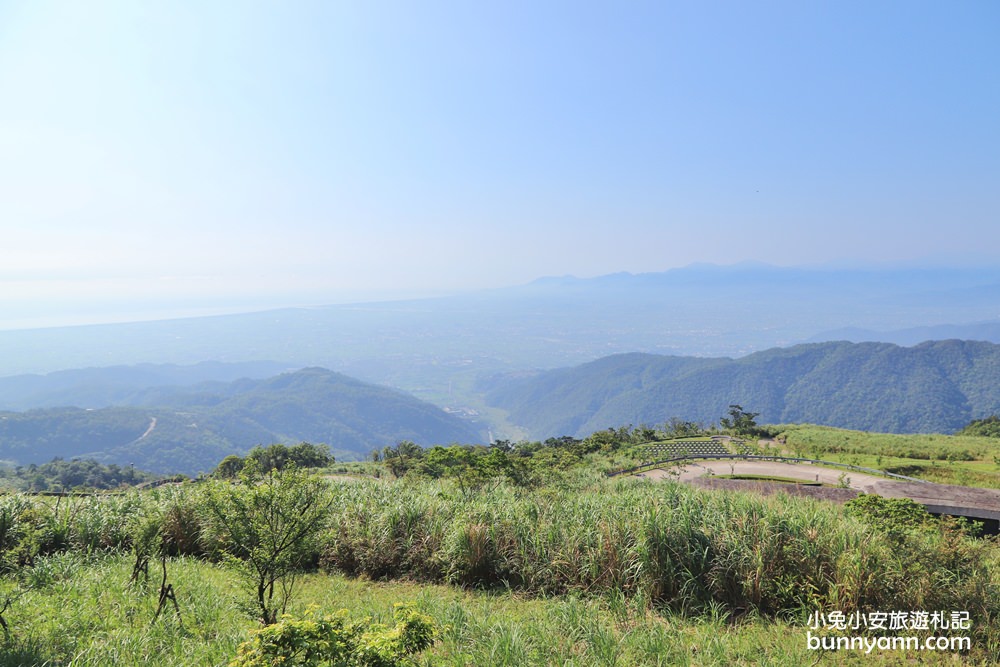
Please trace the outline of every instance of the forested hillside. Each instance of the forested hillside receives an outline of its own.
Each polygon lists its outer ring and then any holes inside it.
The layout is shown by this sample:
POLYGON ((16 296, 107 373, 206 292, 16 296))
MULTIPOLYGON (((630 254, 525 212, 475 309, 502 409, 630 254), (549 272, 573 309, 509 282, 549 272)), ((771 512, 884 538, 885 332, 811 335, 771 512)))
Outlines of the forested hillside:
POLYGON ((809 423, 891 433, 954 432, 974 419, 1000 412, 1000 345, 983 342, 950 340, 930 342, 907 348, 891 344, 838 342, 802 345, 760 352, 739 359, 678 357, 643 354, 616 355, 575 367, 539 373, 530 378, 495 378, 487 400, 509 412, 512 421, 529 429, 533 437, 587 434, 599 429, 626 424, 656 424, 675 417, 707 423, 716 422, 733 402, 759 413, 760 423, 809 423))
POLYGON ((228 454, 244 453, 257 444, 309 442, 328 444, 339 459, 365 457, 370 451, 405 439, 424 444, 480 441, 476 427, 408 394, 369 384, 323 369, 311 368, 262 380, 241 380, 231 383, 209 383, 181 389, 161 389, 148 393, 148 404, 142 407, 112 407, 99 409, 59 408, 0 413, 0 458, 20 464, 43 463, 55 457, 87 457, 156 472, 181 472, 191 474, 211 469, 228 454))

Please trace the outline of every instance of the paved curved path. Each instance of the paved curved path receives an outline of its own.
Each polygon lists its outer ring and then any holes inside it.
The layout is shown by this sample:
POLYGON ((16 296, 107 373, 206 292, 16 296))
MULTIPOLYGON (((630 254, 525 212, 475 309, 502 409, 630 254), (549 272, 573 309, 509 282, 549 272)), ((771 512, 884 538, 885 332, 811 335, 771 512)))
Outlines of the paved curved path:
MULTIPOLYGON (((653 479, 666 479, 673 478, 688 482, 700 477, 719 475, 751 475, 797 479, 807 482, 818 482, 835 486, 840 483, 841 475, 846 473, 845 480, 850 488, 863 492, 894 498, 909 498, 926 506, 931 512, 996 520, 1000 521, 1000 490, 930 483, 898 481, 848 470, 842 470, 807 464, 795 464, 765 461, 714 461, 710 460, 690 463, 670 471, 659 468, 636 475, 653 479)), ((748 487, 755 482, 747 481, 748 487)))
MULTIPOLYGON (((872 494, 876 484, 885 480, 881 477, 847 470, 840 470, 805 464, 795 464, 766 461, 718 461, 708 460, 689 463, 679 469, 679 481, 689 481, 694 478, 709 475, 749 475, 797 479, 806 482, 818 482, 835 486, 840 484, 841 475, 846 473, 846 480, 849 487, 872 494)), ((675 476, 665 470, 658 469, 636 475, 656 479, 675 476)))

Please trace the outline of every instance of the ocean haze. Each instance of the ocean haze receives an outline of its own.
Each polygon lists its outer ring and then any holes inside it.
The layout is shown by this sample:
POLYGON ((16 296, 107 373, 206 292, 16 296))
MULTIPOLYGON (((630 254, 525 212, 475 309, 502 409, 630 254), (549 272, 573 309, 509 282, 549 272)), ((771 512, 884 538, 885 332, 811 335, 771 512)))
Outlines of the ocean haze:
MULTIPOLYGON (((39 287, 25 287, 23 283, 17 287, 22 296, 4 301, 5 308, 0 318, 0 331, 55 328, 88 325, 181 319, 210 316, 240 314, 293 307, 306 307, 432 297, 455 292, 425 289, 365 290, 331 290, 317 289, 269 296, 260 294, 217 296, 201 294, 189 284, 186 293, 120 295, 121 290, 115 285, 130 283, 129 279, 119 278, 113 281, 105 279, 85 289, 69 281, 37 280, 39 287), (71 296, 75 291, 80 293, 76 299, 71 296)), ((0 288, 7 287, 0 278, 0 288)), ((168 284, 177 282, 165 279, 168 284)))

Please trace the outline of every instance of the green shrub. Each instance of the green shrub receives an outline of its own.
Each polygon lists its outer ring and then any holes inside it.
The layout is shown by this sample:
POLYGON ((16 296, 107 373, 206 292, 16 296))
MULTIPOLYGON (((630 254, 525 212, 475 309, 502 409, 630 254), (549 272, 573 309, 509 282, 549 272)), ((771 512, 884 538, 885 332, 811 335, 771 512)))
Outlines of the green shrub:
POLYGON ((885 532, 892 533, 907 530, 925 528, 933 524, 934 518, 923 505, 908 498, 888 498, 873 494, 863 494, 847 502, 845 506, 849 515, 854 516, 868 523, 885 532))
POLYGON ((30 561, 37 551, 37 541, 31 520, 33 511, 31 503, 26 497, 19 495, 8 495, 0 497, 0 575, 16 569, 20 565, 30 561))
POLYGON ((414 664, 409 658, 431 646, 434 641, 434 629, 431 619, 405 606, 397 605, 394 612, 395 627, 389 629, 368 619, 351 621, 345 609, 331 615, 318 616, 309 610, 302 620, 285 615, 281 621, 251 633, 251 638, 240 646, 231 667, 270 667, 281 664, 309 667, 325 665, 349 667, 394 667, 414 664))

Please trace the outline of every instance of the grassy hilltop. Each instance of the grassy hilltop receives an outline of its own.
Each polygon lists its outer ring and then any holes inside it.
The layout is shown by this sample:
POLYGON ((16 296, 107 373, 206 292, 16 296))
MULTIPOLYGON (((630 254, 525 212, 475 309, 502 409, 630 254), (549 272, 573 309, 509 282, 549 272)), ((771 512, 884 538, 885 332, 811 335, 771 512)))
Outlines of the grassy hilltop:
MULTIPOLYGON (((891 524, 838 505, 800 498, 706 491, 676 483, 607 478, 603 472, 639 455, 650 434, 640 428, 598 432, 587 438, 487 447, 388 447, 379 461, 334 466, 319 475, 294 469, 265 474, 254 462, 225 466, 228 477, 117 495, 53 498, 8 495, 0 498, 0 614, 8 626, 0 665, 227 664, 259 623, 263 603, 274 612, 295 579, 283 609, 295 620, 344 608, 356 623, 392 625, 392 603, 407 603, 436 627, 434 644, 413 657, 420 665, 695 664, 891 664, 902 661, 991 664, 1000 658, 1000 548, 994 540, 971 537, 962 526, 929 518, 891 524), (805 648, 809 614, 828 611, 969 611, 971 650, 962 652, 894 651, 822 653, 805 648), (320 506, 288 560, 270 599, 253 593, 254 560, 275 536, 320 506), (253 508, 281 507, 301 507, 274 524, 253 508), (178 605, 157 610, 160 583, 171 585, 178 605), (254 533, 240 532, 260 519, 267 528, 254 533), (135 572, 145 553, 149 577, 135 572)), ((788 447, 811 432, 808 427, 786 427, 788 447)), ((829 439, 862 436, 820 429, 829 439)), ((953 449, 968 442, 941 440, 953 449)))
POLYGON ((917 434, 907 435, 875 433, 809 425, 780 425, 771 428, 781 441, 780 449, 790 455, 807 455, 814 458, 874 468, 939 483, 988 488, 1000 488, 1000 438, 971 435, 917 434))

